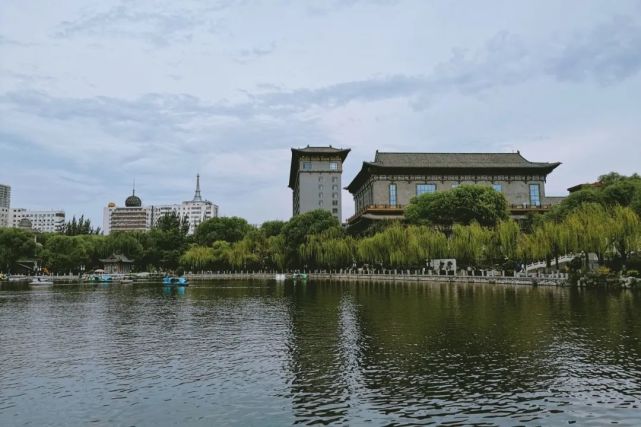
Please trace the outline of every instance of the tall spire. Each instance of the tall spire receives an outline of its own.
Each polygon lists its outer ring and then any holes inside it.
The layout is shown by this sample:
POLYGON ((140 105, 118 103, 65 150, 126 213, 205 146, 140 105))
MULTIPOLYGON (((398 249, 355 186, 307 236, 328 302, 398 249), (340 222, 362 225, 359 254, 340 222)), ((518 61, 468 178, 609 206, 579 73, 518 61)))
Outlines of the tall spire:
POLYGON ((135 176, 133 179, 133 184, 132 195, 135 195, 135 176))
POLYGON ((197 174, 197 178, 196 187, 195 193, 193 201, 202 201, 201 193, 200 189, 199 174, 197 174))

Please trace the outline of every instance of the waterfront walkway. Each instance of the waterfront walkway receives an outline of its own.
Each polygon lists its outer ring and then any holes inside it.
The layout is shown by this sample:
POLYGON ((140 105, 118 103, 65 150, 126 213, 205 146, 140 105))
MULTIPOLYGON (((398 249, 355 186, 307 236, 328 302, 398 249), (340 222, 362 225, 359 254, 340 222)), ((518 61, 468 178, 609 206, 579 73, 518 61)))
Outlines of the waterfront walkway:
MULTIPOLYGON (((415 282, 462 283, 480 283, 522 285, 533 285, 562 286, 566 284, 568 278, 566 273, 538 274, 518 274, 514 276, 507 276, 497 271, 480 271, 474 275, 465 273, 454 275, 446 275, 428 274, 418 270, 390 270, 380 273, 355 272, 338 270, 339 271, 313 271, 307 273, 309 280, 343 281, 350 282, 415 282)), ((278 272, 248 272, 209 272, 185 274, 191 280, 273 280, 278 272)), ((292 276, 287 274, 288 279, 292 276)))

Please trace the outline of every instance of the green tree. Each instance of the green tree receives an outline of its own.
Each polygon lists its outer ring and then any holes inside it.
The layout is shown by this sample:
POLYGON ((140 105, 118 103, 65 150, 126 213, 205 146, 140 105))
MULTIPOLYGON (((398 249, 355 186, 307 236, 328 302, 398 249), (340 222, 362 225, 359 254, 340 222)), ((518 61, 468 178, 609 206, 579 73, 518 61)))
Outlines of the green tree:
POLYGON ((639 245, 641 241, 641 221, 638 215, 629 207, 617 205, 610 210, 611 219, 608 230, 616 257, 620 258, 623 265, 625 265, 630 253, 639 249, 639 245))
POLYGON ((603 206, 596 203, 586 203, 578 208, 566 218, 565 223, 570 234, 569 238, 571 243, 571 251, 585 253, 587 263, 589 253, 595 253, 600 263, 602 260, 610 244, 608 240, 608 228, 611 224, 611 220, 603 206))
POLYGON ((405 217, 408 222, 417 224, 430 223, 441 226, 448 226, 456 223, 465 225, 476 222, 484 226, 493 226, 500 221, 508 218, 507 202, 503 194, 494 190, 490 187, 478 185, 464 185, 452 190, 421 195, 412 199, 405 211, 405 217))
POLYGON ((300 258, 311 267, 338 268, 351 266, 355 258, 356 247, 354 239, 350 236, 345 236, 342 230, 336 227, 332 227, 318 234, 308 235, 305 243, 300 246, 299 251, 300 258))
POLYGON ((105 237, 103 245, 102 256, 108 256, 114 254, 118 254, 126 256, 127 258, 132 259, 138 264, 143 256, 144 251, 144 247, 140 240, 140 235, 135 233, 127 232, 114 232, 105 237))
POLYGON ((46 241, 43 253, 44 263, 45 267, 50 271, 63 273, 70 272, 78 272, 81 265, 88 265, 91 261, 90 254, 87 247, 79 236, 53 235, 46 241))
POLYGON ((194 235, 194 239, 198 244, 208 246, 214 242, 220 240, 232 243, 242 240, 253 228, 246 220, 238 217, 215 217, 207 220, 201 223, 196 229, 194 235))
POLYGON ((145 255, 148 262, 163 269, 175 270, 179 265, 181 256, 187 248, 187 233, 190 225, 184 220, 180 219, 175 212, 160 217, 155 227, 148 232, 149 244, 145 255))
POLYGON ((316 210, 295 216, 282 228, 282 235, 284 239, 284 246, 287 265, 292 266, 300 265, 299 249, 301 245, 305 243, 308 235, 318 234, 332 227, 341 227, 339 222, 330 212, 323 210, 316 210))
POLYGON ((187 269, 193 270, 195 271, 209 269, 213 267, 215 263, 215 257, 213 248, 204 246, 192 245, 186 252, 181 255, 180 260, 180 265, 187 269))
POLYGON ((516 260, 518 239, 521 231, 518 224, 513 219, 507 219, 499 222, 494 229, 491 238, 491 253, 493 258, 502 262, 508 260, 516 260))
POLYGON ((483 227, 478 222, 473 222, 469 225, 455 224, 452 229, 452 233, 450 239, 450 254, 464 265, 478 266, 481 265, 481 261, 487 259, 488 249, 492 235, 492 231, 483 227))
POLYGON ((61 227, 60 232, 68 236, 100 234, 100 228, 98 227, 94 229, 91 225, 90 219, 85 219, 83 214, 77 221, 75 216, 61 227))
POLYGON ((285 221, 275 220, 270 221, 266 221, 261 225, 260 230, 266 238, 279 235, 282 231, 282 230, 286 223, 285 221))
POLYGON ((31 258, 35 256, 36 246, 34 235, 30 232, 15 228, 0 228, 0 271, 10 272, 14 271, 17 265, 17 261, 22 258, 31 258))

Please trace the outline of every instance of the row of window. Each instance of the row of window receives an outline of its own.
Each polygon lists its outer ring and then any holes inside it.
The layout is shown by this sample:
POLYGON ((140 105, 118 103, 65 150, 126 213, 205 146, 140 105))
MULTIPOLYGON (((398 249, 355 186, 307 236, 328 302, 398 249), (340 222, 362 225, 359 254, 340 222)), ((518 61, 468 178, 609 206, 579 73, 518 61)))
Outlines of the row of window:
MULTIPOLYGON (((339 189, 338 185, 332 185, 332 190, 336 191, 340 190, 339 189)), ((319 184, 318 187, 319 191, 322 191, 323 189, 323 184, 319 184)))
MULTIPOLYGON (((339 203, 338 200, 332 200, 332 205, 334 206, 338 206, 339 203)), ((324 205, 324 201, 323 200, 319 200, 318 204, 320 205, 318 206, 322 206, 324 205)))
MULTIPOLYGON (((333 192, 332 194, 332 198, 335 199, 337 199, 339 195, 339 193, 337 192, 333 192)), ((322 192, 319 192, 319 199, 322 199, 324 195, 323 194, 322 192)))
MULTIPOLYGON (((534 206, 541 206, 540 191, 540 184, 529 184, 529 192, 530 204, 534 206)), ((416 195, 419 196, 423 194, 430 194, 436 192, 436 184, 416 184, 416 195)), ((397 184, 389 184, 389 204, 393 206, 397 205, 397 184)), ((502 184, 492 184, 493 189, 498 192, 502 192, 502 184)), ((452 184, 452 188, 456 188, 460 184, 452 184)))
MULTIPOLYGON (((332 183, 334 183, 338 182, 338 177, 336 176, 332 176, 332 183)), ((324 181, 324 177, 325 176, 321 175, 318 178, 319 183, 324 181)))
MULTIPOLYGON (((307 171, 312 170, 312 162, 303 162, 302 169, 307 171)), ((336 162, 329 162, 328 165, 330 170, 334 170, 334 171, 338 170, 338 163, 336 162)))

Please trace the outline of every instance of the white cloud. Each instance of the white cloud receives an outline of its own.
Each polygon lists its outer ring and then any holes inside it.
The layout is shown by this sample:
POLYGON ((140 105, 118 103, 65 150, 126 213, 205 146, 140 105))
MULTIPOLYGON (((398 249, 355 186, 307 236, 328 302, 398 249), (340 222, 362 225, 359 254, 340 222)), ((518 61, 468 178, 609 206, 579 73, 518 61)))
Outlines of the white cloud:
MULTIPOLYGON (((291 213, 291 193, 287 186, 290 146, 329 145, 353 148, 346 165, 345 184, 351 180, 363 160, 371 160, 375 150, 476 151, 521 150, 534 160, 565 162, 549 180, 554 191, 616 168, 625 173, 639 168, 637 96, 641 91, 641 11, 634 2, 621 1, 607 7, 598 2, 581 2, 571 22, 559 18, 568 3, 541 2, 537 8, 493 3, 462 8, 459 3, 409 2, 276 2, 68 2, 49 10, 28 2, 9 3, 0 19, 0 56, 7 59, 0 67, 0 181, 13 184, 15 203, 36 207, 66 207, 70 213, 85 213, 100 223, 101 207, 110 200, 121 202, 129 192, 134 175, 145 203, 179 201, 192 196, 194 174, 201 172, 205 196, 220 204, 222 213, 242 215, 255 222, 275 217, 285 218, 291 213)), ((345 217, 351 214, 351 200, 344 198, 345 217)))

